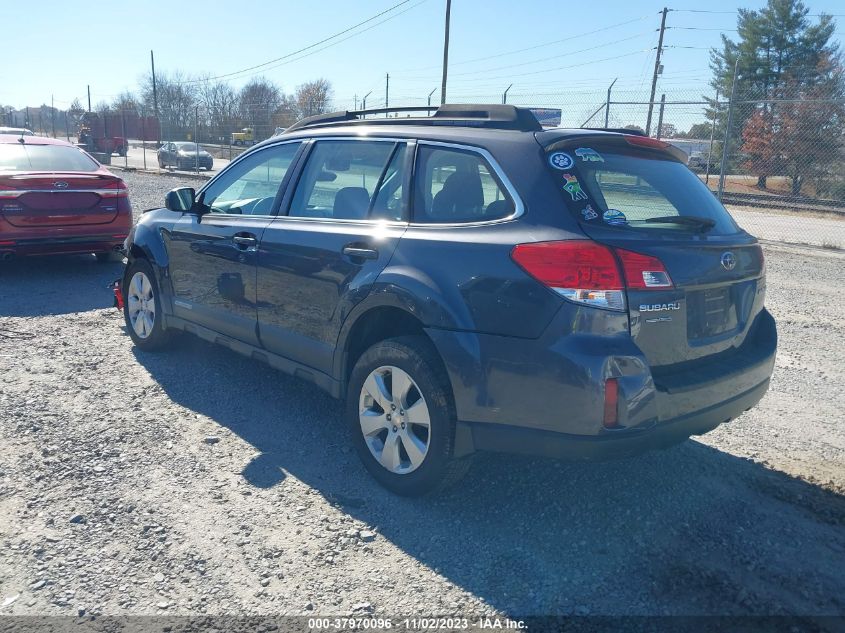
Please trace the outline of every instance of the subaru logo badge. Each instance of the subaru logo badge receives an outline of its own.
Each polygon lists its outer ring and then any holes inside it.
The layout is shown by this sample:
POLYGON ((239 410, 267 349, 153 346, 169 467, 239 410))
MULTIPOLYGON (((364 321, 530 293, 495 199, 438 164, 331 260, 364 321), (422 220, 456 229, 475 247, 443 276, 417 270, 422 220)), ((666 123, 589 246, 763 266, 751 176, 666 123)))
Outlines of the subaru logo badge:
POLYGON ((63 181, 58 181, 53 183, 53 187, 57 189, 65 189, 68 187, 68 183, 63 181))
POLYGON ((721 255, 721 264, 723 268, 729 271, 733 270, 736 265, 736 261, 735 256, 732 252, 728 251, 721 255))

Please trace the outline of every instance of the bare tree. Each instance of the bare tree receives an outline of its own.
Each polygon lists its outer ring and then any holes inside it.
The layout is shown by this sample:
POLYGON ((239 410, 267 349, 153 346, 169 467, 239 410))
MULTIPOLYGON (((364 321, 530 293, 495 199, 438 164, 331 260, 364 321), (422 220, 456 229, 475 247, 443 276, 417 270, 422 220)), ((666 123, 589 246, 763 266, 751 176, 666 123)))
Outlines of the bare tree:
POLYGON ((215 81, 206 76, 198 85, 198 96, 202 109, 202 126, 206 128, 205 137, 223 141, 227 138, 237 124, 236 119, 238 112, 238 97, 236 93, 228 83, 220 81, 215 81))
POLYGON ((321 78, 320 79, 309 81, 296 88, 295 99, 299 116, 302 118, 330 111, 333 94, 331 83, 327 79, 321 78))
MULTIPOLYGON (((161 123, 163 140, 180 140, 193 131, 194 124, 195 108, 198 104, 198 84, 193 80, 179 71, 173 73, 157 72, 156 77, 157 98, 159 118, 161 123)), ((141 103, 147 112, 154 112, 154 106, 152 79, 150 75, 145 75, 140 86, 141 103)))
POLYGON ((253 128, 257 139, 269 137, 273 131, 273 115, 282 103, 283 94, 277 85, 262 77, 253 79, 241 89, 238 95, 240 116, 244 125, 253 128))
POLYGON ((299 119, 297 106, 295 99, 292 95, 282 94, 280 103, 272 117, 272 122, 275 127, 287 128, 299 119))
POLYGON ((140 110, 140 106, 138 98, 130 91, 124 91, 113 100, 111 107, 111 109, 117 112, 127 114, 138 114, 140 110))

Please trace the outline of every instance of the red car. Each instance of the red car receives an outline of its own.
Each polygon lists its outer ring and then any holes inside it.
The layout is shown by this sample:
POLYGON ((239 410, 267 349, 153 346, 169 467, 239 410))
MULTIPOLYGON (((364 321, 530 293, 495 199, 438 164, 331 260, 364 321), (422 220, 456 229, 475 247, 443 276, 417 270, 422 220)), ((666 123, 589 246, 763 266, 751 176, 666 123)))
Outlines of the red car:
POLYGON ((100 261, 108 261, 113 253, 120 249, 131 228, 132 214, 125 183, 107 170, 83 150, 62 140, 34 136, 0 135, 0 260, 9 260, 17 256, 56 254, 94 253, 100 261))

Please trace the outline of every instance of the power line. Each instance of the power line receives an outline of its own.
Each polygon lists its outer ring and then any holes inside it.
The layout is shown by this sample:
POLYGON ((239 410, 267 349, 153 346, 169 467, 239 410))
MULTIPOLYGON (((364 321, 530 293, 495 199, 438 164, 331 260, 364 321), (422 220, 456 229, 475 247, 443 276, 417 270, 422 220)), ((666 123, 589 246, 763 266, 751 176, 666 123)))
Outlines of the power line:
MULTIPOLYGON (((710 10, 688 9, 670 9, 670 11, 675 12, 713 14, 719 14, 738 15, 740 11, 716 11, 710 10)), ((824 13, 812 14, 808 13, 805 17, 845 17, 845 14, 834 14, 824 13)))
MULTIPOLYGON (((577 34, 566 38, 550 41, 524 48, 507 51, 492 55, 454 62, 450 62, 450 66, 460 65, 479 62, 529 51, 561 43, 570 41, 623 26, 639 22, 651 17, 651 15, 644 15, 644 16, 599 28, 595 30, 577 34)), ((406 72, 412 72, 433 69, 440 69, 439 65, 435 66, 430 66, 405 69, 406 72)))
MULTIPOLYGON (((455 73, 451 76, 461 76, 472 75, 509 69, 547 61, 559 58, 564 55, 568 55, 572 52, 566 51, 552 56, 520 63, 468 72, 455 73)), ((616 40, 615 43, 619 43, 642 37, 651 33, 651 31, 647 31, 622 39, 616 40)), ((603 43, 598 45, 587 48, 578 49, 577 53, 585 52, 602 48, 606 48, 607 44, 603 43)))
MULTIPOLYGON (((497 67, 451 74, 454 77, 476 75, 484 73, 492 72, 539 63, 559 58, 563 56, 572 54, 572 51, 566 51, 553 56, 497 67)), ((432 81, 431 77, 420 76, 416 77, 410 77, 402 75, 396 75, 400 78, 406 81, 421 81, 423 82, 432 81)), ((574 53, 580 53, 602 48, 606 48, 607 44, 603 43, 592 47, 579 49, 574 53)), ((626 38, 616 41, 621 42, 628 41, 650 33, 651 32, 645 32, 626 38)))
POLYGON ((402 15, 428 1, 429 0, 420 0, 409 7, 382 20, 366 28, 351 34, 341 39, 328 44, 322 47, 294 58, 286 60, 247 75, 243 75, 237 78, 242 78, 275 69, 285 65, 290 64, 315 54, 344 42, 352 38, 363 34, 377 27, 402 15))
POLYGON ((205 81, 227 78, 268 66, 302 53, 343 35, 379 18, 412 1, 410 0, 402 0, 402 1, 371 17, 321 40, 312 44, 272 60, 236 71, 207 78, 182 82, 183 84, 198 83, 205 81))
MULTIPOLYGON (((562 70, 581 67, 587 65, 609 61, 649 51, 652 48, 638 50, 632 51, 622 54, 604 58, 563 66, 535 71, 521 73, 520 76, 526 76, 542 74, 562 70)), ((502 75, 504 76, 477 78, 473 79, 464 79, 459 81, 465 82, 490 81, 498 79, 513 80, 513 75, 502 75)))
POLYGON ((708 31, 731 32, 738 32, 737 29, 708 28, 696 27, 672 26, 668 26, 666 30, 676 30, 699 31, 708 31))

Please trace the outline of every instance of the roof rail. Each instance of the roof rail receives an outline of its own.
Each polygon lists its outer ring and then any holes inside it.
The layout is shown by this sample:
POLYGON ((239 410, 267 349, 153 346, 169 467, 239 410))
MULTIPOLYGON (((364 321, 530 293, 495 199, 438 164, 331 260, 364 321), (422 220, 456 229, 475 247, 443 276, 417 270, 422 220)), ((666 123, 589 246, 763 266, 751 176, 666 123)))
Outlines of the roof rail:
POLYGON ((647 134, 642 130, 638 128, 621 128, 599 127, 590 127, 586 128, 580 128, 593 131, 602 131, 632 135, 639 136, 647 136, 647 134))
POLYGON ((283 134, 306 128, 330 126, 344 124, 389 125, 433 125, 479 127, 524 131, 539 131, 543 129, 531 110, 510 105, 494 104, 446 104, 438 107, 426 106, 409 106, 350 111, 341 111, 317 115, 300 120, 289 127, 283 134), (368 115, 415 112, 430 112, 434 111, 433 115, 418 117, 390 117, 370 119, 364 118, 368 115))

